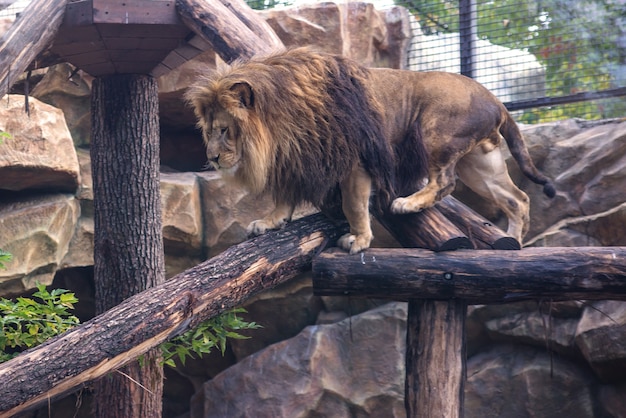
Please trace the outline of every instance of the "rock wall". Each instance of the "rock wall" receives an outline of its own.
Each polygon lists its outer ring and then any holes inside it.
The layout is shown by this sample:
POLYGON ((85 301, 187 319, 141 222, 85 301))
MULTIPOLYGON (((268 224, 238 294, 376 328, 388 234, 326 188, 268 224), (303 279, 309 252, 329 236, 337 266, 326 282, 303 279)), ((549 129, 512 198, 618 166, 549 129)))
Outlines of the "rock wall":
MULTIPOLYGON (((251 339, 232 341, 224 357, 217 353, 167 372, 164 416, 219 417, 254 416, 403 417, 403 368, 406 307, 400 303, 313 296, 308 274, 247 301, 248 319, 263 325, 263 329, 247 332, 251 339)), ((11 134, 0 145, 0 248, 15 255, 5 270, 0 270, 0 297, 26 293, 36 281, 71 289, 79 295, 78 314, 84 320, 93 314, 93 211, 89 151, 89 75, 79 74, 67 81, 71 67, 58 65, 41 74, 32 94, 30 118, 22 112, 24 97, 13 95, 2 99, 9 104, 0 106, 0 129, 11 134)), ((470 307, 467 324, 468 348, 468 379, 466 387, 466 416, 471 417, 624 417, 626 408, 626 303, 610 301, 587 303, 583 301, 554 303, 544 301, 470 307)), ((532 221, 527 245, 550 246, 626 245, 626 120, 596 121, 571 120, 522 127, 534 160, 541 169, 555 180, 558 196, 550 201, 510 163, 514 179, 530 196, 532 221)), ((270 203, 225 186, 215 173, 200 170, 205 163, 201 140, 194 128, 193 116, 179 98, 197 70, 223 64, 209 51, 159 80, 162 159, 161 186, 167 271, 169 277, 245 239, 245 225, 272 208, 270 203)), ((400 66, 408 38, 408 14, 400 7, 378 12, 369 4, 322 3, 316 6, 270 11, 263 14, 287 45, 313 42, 330 51, 348 54, 370 65, 400 66)), ((501 226, 504 220, 497 211, 459 184, 456 195, 501 226)), ((54 405, 50 416, 74 416, 75 401, 70 397, 54 405)), ((77 416, 89 416, 89 392, 85 392, 77 416)))

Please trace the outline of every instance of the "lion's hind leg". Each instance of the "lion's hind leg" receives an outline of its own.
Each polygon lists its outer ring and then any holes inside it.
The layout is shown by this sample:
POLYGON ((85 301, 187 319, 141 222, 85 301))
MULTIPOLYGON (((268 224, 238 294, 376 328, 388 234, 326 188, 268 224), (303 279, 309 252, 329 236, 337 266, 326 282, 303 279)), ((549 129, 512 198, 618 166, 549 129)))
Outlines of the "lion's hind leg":
POLYGON ((342 236, 338 241, 338 246, 347 251, 351 254, 355 254, 369 248, 371 242, 373 238, 370 221, 369 210, 369 202, 371 191, 371 178, 361 166, 355 168, 346 180, 342 182, 340 186, 342 197, 342 209, 350 225, 350 232, 342 236))
POLYGON ((457 172, 461 181, 475 192, 496 205, 504 212, 508 219, 507 233, 522 243, 522 239, 528 230, 529 218, 529 197, 513 183, 508 172, 506 164, 499 147, 489 143, 485 143, 475 148, 457 163, 457 172))
POLYGON ((434 204, 453 191, 455 183, 454 163, 450 163, 447 167, 441 169, 434 167, 429 168, 430 172, 428 182, 422 189, 406 197, 400 197, 393 200, 391 207, 391 213, 400 214, 414 213, 433 206, 434 204))
POLYGON ((275 209, 266 217, 258 220, 252 221, 248 226, 246 230, 248 236, 257 236, 263 234, 267 231, 282 228, 285 224, 291 220, 294 210, 293 205, 282 203, 277 203, 275 209))

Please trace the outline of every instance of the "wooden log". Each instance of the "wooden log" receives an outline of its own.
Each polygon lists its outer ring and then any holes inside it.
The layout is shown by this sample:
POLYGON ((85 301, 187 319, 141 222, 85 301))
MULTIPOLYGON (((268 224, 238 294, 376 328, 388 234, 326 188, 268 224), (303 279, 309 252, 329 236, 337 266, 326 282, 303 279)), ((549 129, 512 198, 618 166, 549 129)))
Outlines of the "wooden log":
POLYGON ((473 248, 472 243, 466 235, 435 208, 428 208, 418 213, 399 215, 385 214, 376 216, 378 221, 387 229, 402 246, 412 248, 417 247, 430 249, 434 251, 447 251, 468 248, 473 248))
POLYGON ((58 29, 62 22, 65 11, 67 0, 33 0, 25 9, 0 40, 0 98, 8 93, 10 88, 18 79, 40 52, 44 50, 51 44, 58 29))
POLYGON ((442 302, 423 300, 413 300, 408 304, 405 397, 405 407, 408 417, 462 417, 464 393, 466 346, 464 335, 467 304, 461 300, 442 302))
POLYGON ((250 58, 257 53, 266 54, 283 47, 278 37, 264 32, 272 30, 269 26, 260 22, 260 18, 253 15, 253 11, 249 7, 245 8, 235 2, 206 1, 196 0, 176 0, 176 7, 180 17, 184 24, 210 44, 215 51, 225 62, 229 63, 240 58, 250 58), (262 30, 262 35, 257 34, 252 30, 262 30), (225 3, 232 3, 231 8, 225 6, 225 3))
POLYGON ((514 238, 510 236, 486 219, 464 204, 451 196, 447 196, 437 204, 437 208, 443 215, 468 236, 470 240, 475 248, 507 250, 517 250, 521 249, 521 244, 514 238))
POLYGON ((259 14, 252 10, 244 0, 220 0, 223 5, 247 27, 265 43, 274 48, 280 48, 284 46, 282 42, 278 36, 267 22, 267 21, 259 16, 259 14))
POLYGON ((88 382, 113 371, 166 340, 176 336, 206 320, 241 304, 249 297, 284 282, 309 269, 313 257, 348 230, 344 227, 338 227, 322 215, 317 214, 288 224, 283 230, 271 232, 234 246, 214 258, 176 276, 164 283, 131 297, 110 310, 56 338, 7 362, 0 365, 0 417, 8 417, 83 386, 88 382))
POLYGON ((349 295, 353 297, 371 297, 404 300, 419 298, 438 300, 462 299, 471 304, 489 304, 541 299, 562 300, 626 300, 626 247, 533 247, 515 251, 481 250, 465 250, 441 253, 417 249, 368 249, 364 254, 351 256, 331 250, 320 255, 313 263, 313 284, 315 295, 349 295))

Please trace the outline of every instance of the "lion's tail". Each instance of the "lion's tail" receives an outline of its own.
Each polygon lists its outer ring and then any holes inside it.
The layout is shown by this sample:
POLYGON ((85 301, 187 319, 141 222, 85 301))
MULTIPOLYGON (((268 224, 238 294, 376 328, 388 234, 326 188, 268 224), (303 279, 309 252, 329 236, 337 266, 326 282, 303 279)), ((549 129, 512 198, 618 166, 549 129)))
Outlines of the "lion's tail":
POLYGON ((505 139, 509 149, 512 155, 518 164, 523 174, 535 183, 544 186, 543 191, 548 197, 552 198, 557 194, 554 186, 550 180, 536 168, 531 158, 519 128, 508 112, 505 112, 505 119, 500 129, 501 133, 505 139))

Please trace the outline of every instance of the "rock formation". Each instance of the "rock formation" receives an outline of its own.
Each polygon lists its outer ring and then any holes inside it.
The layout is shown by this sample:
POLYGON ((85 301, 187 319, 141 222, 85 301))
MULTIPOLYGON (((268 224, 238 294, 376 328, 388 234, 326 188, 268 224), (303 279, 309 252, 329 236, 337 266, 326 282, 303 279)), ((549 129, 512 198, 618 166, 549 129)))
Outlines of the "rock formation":
MULTIPOLYGON (((233 341, 224 357, 217 353, 166 372, 165 416, 215 417, 248 416, 403 417, 405 307, 402 303, 313 296, 308 275, 301 278, 248 301, 246 319, 262 324, 263 329, 246 332, 252 339, 233 341)), ((15 257, 0 274, 0 296, 8 297, 26 293, 36 281, 75 290, 81 300, 78 309, 83 320, 92 315, 93 214, 89 151, 89 75, 78 73, 68 80, 69 66, 61 65, 50 68, 32 90, 30 118, 23 113, 24 97, 16 95, 5 97, 0 108, 0 129, 11 134, 0 145, 0 247, 15 257)), ((467 323, 468 364, 465 404, 467 417, 503 416, 512 417, 626 417, 626 303, 613 301, 552 303, 547 301, 470 307, 467 323)), ((530 195, 532 222, 526 245, 553 246, 626 245, 626 121, 592 121, 571 120, 522 127, 532 156, 541 170, 554 179, 558 194, 552 201, 522 176, 513 161, 510 166, 515 181, 530 195)), ((194 128, 194 117, 179 98, 197 70, 223 64, 209 51, 159 80, 162 158, 161 183, 165 246, 168 276, 188 268, 245 238, 245 225, 270 209, 269 200, 259 200, 243 191, 226 187, 215 173, 201 170, 205 162, 201 140, 194 128)), ((315 6, 261 13, 288 46, 312 42, 329 51, 347 54, 373 66, 401 66, 408 40, 408 13, 399 7, 377 12, 371 5, 323 3, 315 6)), ((504 221, 498 211, 460 185, 455 195, 498 224, 504 221)), ((63 401, 52 407, 60 415, 73 416, 74 402, 63 401)))

